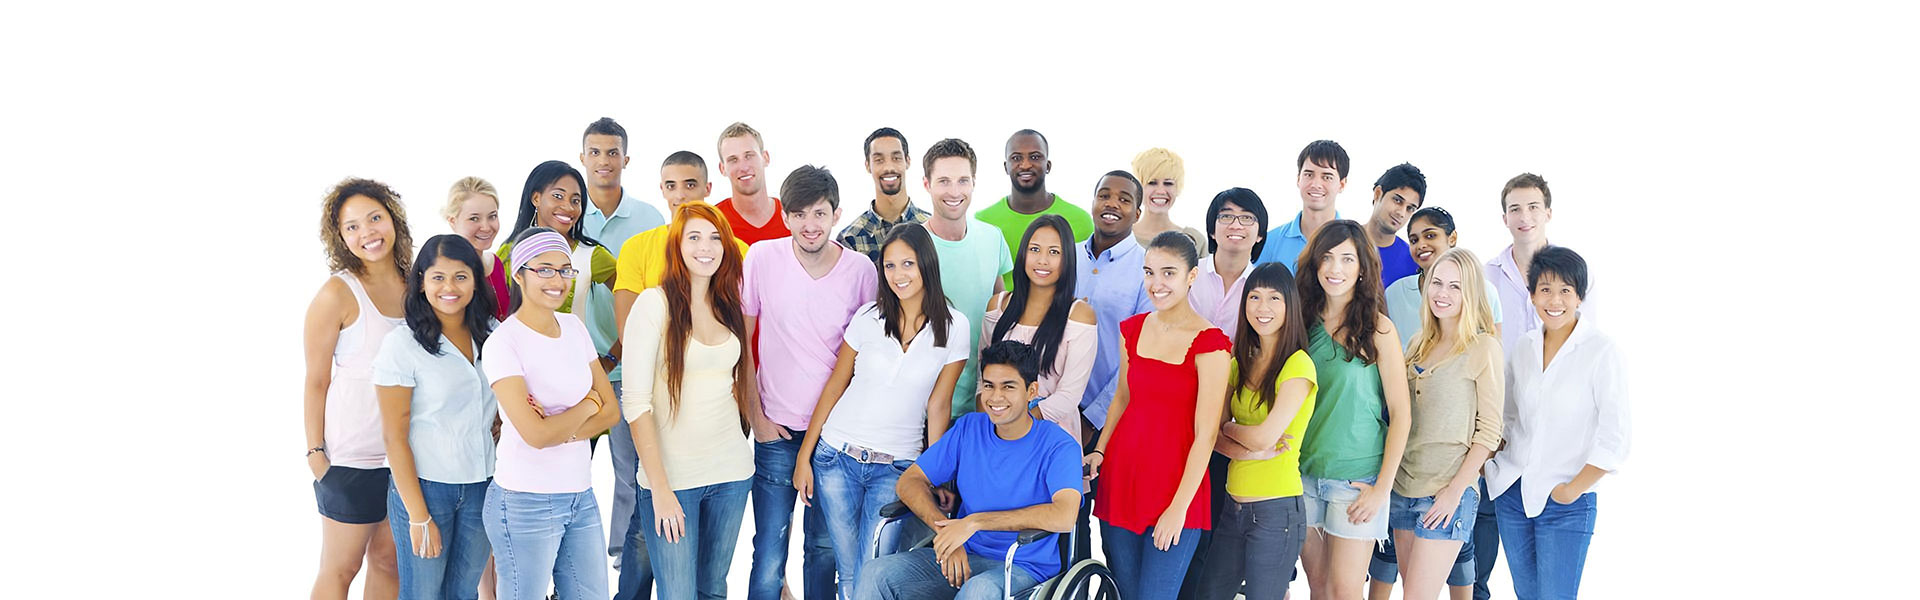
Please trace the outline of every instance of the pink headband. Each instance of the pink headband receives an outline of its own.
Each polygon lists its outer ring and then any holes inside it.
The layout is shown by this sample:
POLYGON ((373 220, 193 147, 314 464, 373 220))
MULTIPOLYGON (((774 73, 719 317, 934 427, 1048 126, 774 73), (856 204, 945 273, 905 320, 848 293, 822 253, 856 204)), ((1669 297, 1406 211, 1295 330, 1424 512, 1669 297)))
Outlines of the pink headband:
POLYGON ((569 253, 570 249, 564 239, 559 234, 552 232, 541 232, 528 237, 516 243, 510 254, 511 273, 516 273, 528 262, 539 255, 548 252, 560 252, 564 254, 569 253))

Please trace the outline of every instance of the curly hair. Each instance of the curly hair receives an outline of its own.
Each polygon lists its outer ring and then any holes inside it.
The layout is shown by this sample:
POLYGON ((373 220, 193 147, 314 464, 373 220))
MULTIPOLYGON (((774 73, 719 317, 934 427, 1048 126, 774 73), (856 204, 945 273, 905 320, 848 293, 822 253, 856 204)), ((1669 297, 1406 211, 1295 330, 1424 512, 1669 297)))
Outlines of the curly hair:
POLYGON ((346 200, 358 196, 364 196, 378 203, 389 213, 395 233, 390 252, 397 270, 404 275, 411 265, 413 244, 404 209, 399 194, 386 184, 374 180, 350 177, 336 184, 323 199, 320 236, 331 270, 351 272, 356 275, 364 275, 366 267, 344 242, 339 224, 340 212, 346 200))

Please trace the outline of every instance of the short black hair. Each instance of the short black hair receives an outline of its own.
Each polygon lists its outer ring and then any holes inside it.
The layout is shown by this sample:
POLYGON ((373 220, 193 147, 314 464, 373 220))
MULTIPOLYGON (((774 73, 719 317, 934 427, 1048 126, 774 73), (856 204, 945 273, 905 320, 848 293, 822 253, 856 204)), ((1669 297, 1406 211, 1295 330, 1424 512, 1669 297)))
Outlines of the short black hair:
POLYGON ((1213 199, 1207 210, 1204 222, 1207 228, 1207 252, 1211 254, 1217 252, 1217 244, 1212 235, 1218 218, 1226 203, 1230 201, 1244 210, 1253 213, 1257 219, 1257 230, 1254 234, 1261 236, 1261 240, 1255 243, 1252 249, 1253 256, 1258 258, 1263 250, 1270 221, 1269 213, 1264 206, 1263 200, 1251 189, 1236 187, 1217 194, 1213 199))
POLYGON ((1418 195, 1423 203, 1427 195, 1427 183, 1424 174, 1414 165, 1405 162, 1390 168, 1377 179, 1374 185, 1384 193, 1403 188, 1410 188, 1418 195))
POLYGON ((1334 167, 1343 181, 1347 178, 1350 170, 1350 160, 1348 154, 1339 143, 1329 140, 1317 140, 1306 146, 1300 153, 1296 163, 1296 173, 1310 161, 1317 165, 1334 167))
POLYGON ((871 143, 877 139, 886 138, 896 138, 901 144, 902 155, 911 157, 911 154, 907 140, 902 133, 892 127, 882 127, 872 132, 866 139, 863 145, 863 163, 871 153, 871 143))
POLYGON ((1408 236, 1412 236, 1413 224, 1423 219, 1427 220, 1439 227, 1447 234, 1452 235, 1456 230, 1456 224, 1452 215, 1446 209, 1436 206, 1426 206, 1415 212, 1408 220, 1408 236))
POLYGON ((982 350, 979 359, 979 365, 982 371, 989 365, 1004 365, 1012 367, 1018 372, 1025 384, 1032 384, 1038 380, 1040 370, 1037 358, 1031 346, 1021 342, 1012 340, 1003 340, 993 343, 982 350))
MULTIPOLYGON (((1139 179, 1133 174, 1126 170, 1114 170, 1108 172, 1101 176, 1101 182, 1107 177, 1120 177, 1130 182, 1135 189, 1136 204, 1144 203, 1144 191, 1143 186, 1139 179)), ((1095 191, 1099 190, 1099 183, 1097 181, 1095 191)))
POLYGON ((838 209, 840 196, 838 183, 827 168, 804 164, 787 175, 780 189, 780 201, 783 211, 790 213, 802 212, 821 200, 826 200, 833 209, 838 209))
POLYGON ((1585 299, 1589 283, 1587 262, 1577 253, 1570 249, 1559 246, 1547 246, 1536 253, 1527 269, 1527 273, 1529 290, 1536 289, 1542 276, 1548 273, 1552 273, 1565 282, 1572 285, 1578 297, 1585 299))
POLYGON ((668 166, 691 166, 697 168, 701 171, 703 179, 708 178, 709 174, 707 164, 701 156, 694 152, 682 150, 670 154, 663 162, 661 166, 663 169, 668 166))
POLYGON ((611 118, 602 117, 589 125, 581 137, 583 146, 587 136, 598 134, 615 136, 619 138, 623 155, 627 149, 628 143, 628 136, 624 128, 611 118))

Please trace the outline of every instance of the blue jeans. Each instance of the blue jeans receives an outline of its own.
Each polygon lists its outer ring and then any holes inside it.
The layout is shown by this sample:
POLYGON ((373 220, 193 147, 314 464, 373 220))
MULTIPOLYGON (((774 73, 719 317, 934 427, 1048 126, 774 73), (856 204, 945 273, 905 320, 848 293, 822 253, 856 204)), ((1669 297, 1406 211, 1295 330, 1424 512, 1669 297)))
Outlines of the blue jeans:
MULTIPOLYGON (((751 600, 778 600, 785 581, 786 561, 789 549, 789 533, 797 495, 791 481, 804 431, 790 431, 791 438, 755 444, 756 471, 751 496, 755 526, 752 563, 747 597, 751 600)), ((836 595, 834 554, 830 538, 817 506, 808 506, 804 512, 803 566, 804 580, 801 596, 806 600, 830 600, 836 595)))
MULTIPOLYGON (((609 434, 612 461, 616 483, 613 506, 609 524, 609 555, 615 557, 616 565, 624 572, 631 569, 638 579, 634 582, 635 597, 642 598, 650 597, 653 584, 653 575, 648 561, 647 546, 643 543, 627 544, 644 540, 642 535, 629 535, 629 527, 634 519, 636 495, 639 489, 637 478, 638 459, 627 420, 623 414, 621 421, 614 426, 609 434), (631 558, 623 555, 628 553, 637 555, 631 558)), ((617 399, 623 392, 621 381, 612 381, 617 399)))
POLYGON ((874 559, 865 567, 857 590, 852 597, 856 600, 908 600, 935 599, 990 600, 1003 598, 1010 578, 1015 598, 1025 597, 1039 582, 1023 568, 1015 567, 1008 572, 1003 557, 997 559, 967 554, 972 575, 960 588, 953 587, 942 573, 932 548, 924 547, 907 552, 887 555, 874 559))
POLYGON ((1154 547, 1150 526, 1144 534, 1138 534, 1102 521, 1103 545, 1107 552, 1107 563, 1122 598, 1166 599, 1175 598, 1181 587, 1195 548, 1199 543, 1200 528, 1187 528, 1182 530, 1178 542, 1164 552, 1154 547))
POLYGON ((1582 495, 1572 503, 1563 505, 1549 499, 1540 516, 1527 518, 1521 498, 1521 484, 1517 481, 1496 500, 1496 514, 1512 577, 1515 594, 1520 600, 1571 598, 1577 597, 1582 570, 1594 529, 1597 510, 1597 496, 1591 492, 1582 495))
POLYGON ((496 565, 497 581, 496 595, 501 600, 540 600, 546 597, 551 585, 560 600, 596 599, 608 597, 603 534, 597 503, 591 489, 575 493, 544 494, 506 490, 495 483, 488 486, 483 514, 496 565))
POLYGON ((1501 544, 1498 523, 1493 500, 1489 495, 1487 481, 1482 477, 1477 486, 1481 496, 1472 541, 1467 545, 1473 553, 1473 596, 1475 600, 1489 600, 1491 596, 1487 583, 1499 554, 1501 544))
POLYGON ((737 544, 751 482, 744 479, 672 492, 685 516, 685 533, 679 542, 669 542, 659 535, 653 503, 654 492, 644 489, 639 490, 626 544, 627 556, 634 556, 633 548, 646 548, 651 564, 639 564, 637 556, 621 566, 618 599, 644 599, 650 597, 638 587, 643 572, 657 585, 660 599, 727 598, 727 576, 737 544))
POLYGON ((850 590, 857 589, 857 576, 873 546, 873 535, 881 521, 879 509, 898 499, 895 488, 898 478, 914 461, 898 460, 889 463, 862 463, 847 454, 817 443, 811 459, 816 488, 813 504, 823 513, 834 551, 840 588, 850 590))
POLYGON ((428 514, 440 534, 442 550, 439 556, 430 559, 415 556, 411 542, 410 516, 396 488, 390 485, 387 504, 390 527, 397 551, 401 600, 446 598, 469 600, 477 598, 479 581, 491 550, 483 523, 482 510, 489 481, 464 484, 448 484, 419 479, 419 483, 428 514))

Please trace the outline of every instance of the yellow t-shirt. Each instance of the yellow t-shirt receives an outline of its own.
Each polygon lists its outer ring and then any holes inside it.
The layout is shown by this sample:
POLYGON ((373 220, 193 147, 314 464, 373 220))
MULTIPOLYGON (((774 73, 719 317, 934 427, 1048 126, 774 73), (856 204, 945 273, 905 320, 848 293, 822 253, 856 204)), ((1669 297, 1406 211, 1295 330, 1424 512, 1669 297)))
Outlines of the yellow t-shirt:
MULTIPOLYGON (((1288 357, 1279 372, 1276 385, 1295 378, 1305 379, 1310 386, 1303 404, 1293 416, 1285 432, 1292 436, 1291 449, 1273 458, 1257 461, 1236 460, 1230 461, 1226 488, 1229 494, 1244 497, 1286 497, 1302 495, 1302 485, 1299 467, 1299 449, 1314 409, 1318 390, 1314 362, 1303 349, 1288 357)), ((1268 416, 1268 408, 1261 406, 1257 389, 1240 388, 1231 399, 1230 412, 1235 422, 1245 425, 1260 425, 1268 416)), ((1237 362, 1230 365, 1229 382, 1237 376, 1237 362)))
MULTIPOLYGON (((637 294, 647 289, 659 286, 664 275, 665 265, 664 259, 668 243, 669 226, 664 225, 633 235, 622 245, 617 263, 616 291, 626 290, 637 294)), ((740 257, 744 257, 747 245, 736 237, 735 242, 739 247, 740 257)))

